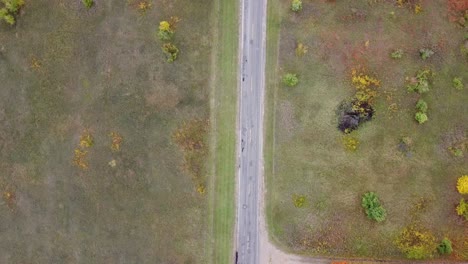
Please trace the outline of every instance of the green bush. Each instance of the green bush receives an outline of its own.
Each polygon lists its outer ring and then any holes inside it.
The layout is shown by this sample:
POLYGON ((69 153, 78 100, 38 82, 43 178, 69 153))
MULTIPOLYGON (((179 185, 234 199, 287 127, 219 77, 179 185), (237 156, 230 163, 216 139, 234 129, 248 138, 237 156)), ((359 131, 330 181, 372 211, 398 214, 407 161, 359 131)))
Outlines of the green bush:
POLYGON ((428 109, 427 103, 422 99, 419 99, 416 105, 416 109, 420 111, 418 112, 426 113, 428 109))
POLYGON ((420 94, 425 93, 429 91, 429 80, 431 76, 432 78, 432 72, 429 70, 422 70, 417 73, 416 77, 411 78, 410 82, 407 86, 407 90, 411 92, 416 92, 420 94))
POLYGON ((295 12, 301 11, 302 9, 302 0, 292 0, 291 5, 291 10, 295 12))
POLYGON ((282 80, 284 84, 290 87, 296 86, 297 85, 299 81, 297 76, 296 74, 288 73, 283 77, 283 79, 282 80))
POLYGON ((421 124, 426 123, 424 122, 428 121, 428 117, 427 117, 426 113, 420 112, 418 112, 415 114, 415 118, 418 123, 421 124))
POLYGON ((0 10, 0 20, 3 20, 10 25, 14 25, 16 21, 14 15, 16 15, 21 7, 24 6, 24 0, 0 0, 3 5, 3 6, 0 10))
POLYGON ((458 90, 462 90, 464 87, 464 85, 461 78, 455 77, 453 80, 453 87, 458 90))
POLYGON ((421 48, 419 52, 422 59, 425 60, 432 56, 433 54, 434 56, 434 51, 431 50, 426 48, 423 48, 422 50, 421 48))
POLYGON ((397 49, 390 54, 391 58, 396 59, 400 59, 402 58, 404 53, 402 49, 397 49))
POLYGON ((437 249, 440 254, 444 255, 448 255, 452 253, 453 249, 452 250, 452 245, 451 241, 447 238, 444 238, 438 246, 437 249))
POLYGON ((82 2, 85 6, 85 7, 89 9, 90 8, 94 5, 94 0, 82 0, 82 2))
POLYGON ((361 204, 363 208, 364 208, 368 218, 374 220, 378 222, 381 222, 385 220, 386 216, 386 211, 381 205, 379 200, 377 196, 374 192, 368 192, 363 195, 361 204))

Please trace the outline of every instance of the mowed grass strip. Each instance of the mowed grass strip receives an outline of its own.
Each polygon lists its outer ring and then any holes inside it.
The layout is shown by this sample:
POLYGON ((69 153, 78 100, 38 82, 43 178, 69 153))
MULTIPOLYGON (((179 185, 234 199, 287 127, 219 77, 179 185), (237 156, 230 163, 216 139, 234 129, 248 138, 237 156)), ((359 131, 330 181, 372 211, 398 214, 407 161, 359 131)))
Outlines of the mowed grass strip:
MULTIPOLYGON (((277 0, 269 0, 267 10, 267 24, 266 77, 266 93, 265 116, 266 125, 264 150, 265 182, 267 189, 271 189, 270 187, 271 181, 267 178, 273 175, 274 171, 274 147, 275 107, 275 100, 278 87, 278 63, 279 43, 281 18, 279 12, 279 4, 277 0)), ((270 236, 274 234, 272 230, 274 222, 273 221, 270 206, 271 206, 270 199, 272 192, 266 192, 266 208, 267 226, 270 236)))
POLYGON ((212 105, 213 116, 213 133, 215 144, 213 156, 214 160, 214 195, 212 196, 213 202, 214 217, 213 222, 213 236, 214 242, 213 251, 213 259, 214 263, 228 263, 233 261, 233 232, 235 213, 235 198, 234 194, 235 184, 235 155, 236 133, 237 99, 237 81, 236 77, 237 67, 238 25, 237 15, 238 5, 236 1, 224 0, 220 0, 216 2, 218 27, 216 37, 217 44, 215 55, 216 59, 214 92, 212 94, 214 101, 212 105))

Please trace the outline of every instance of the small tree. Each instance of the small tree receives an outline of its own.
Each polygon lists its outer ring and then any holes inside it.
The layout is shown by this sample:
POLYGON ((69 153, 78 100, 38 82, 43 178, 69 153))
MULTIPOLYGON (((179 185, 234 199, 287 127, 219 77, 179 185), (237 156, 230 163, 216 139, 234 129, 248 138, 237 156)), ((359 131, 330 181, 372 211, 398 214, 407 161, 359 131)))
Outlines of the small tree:
POLYGON ((284 84, 290 87, 296 86, 297 85, 299 81, 297 76, 296 74, 288 73, 286 73, 282 80, 284 84))
POLYGON ((292 0, 291 5, 291 10, 294 12, 298 12, 302 10, 302 0, 292 0))
POLYGON ((444 238, 438 246, 437 249, 440 254, 444 255, 448 255, 452 253, 453 249, 452 250, 452 245, 451 241, 447 238, 444 238))
POLYGON ((368 218, 374 220, 378 222, 381 222, 385 220, 386 216, 386 211, 381 205, 379 200, 377 196, 374 192, 368 192, 363 195, 361 204, 363 208, 364 208, 368 218))

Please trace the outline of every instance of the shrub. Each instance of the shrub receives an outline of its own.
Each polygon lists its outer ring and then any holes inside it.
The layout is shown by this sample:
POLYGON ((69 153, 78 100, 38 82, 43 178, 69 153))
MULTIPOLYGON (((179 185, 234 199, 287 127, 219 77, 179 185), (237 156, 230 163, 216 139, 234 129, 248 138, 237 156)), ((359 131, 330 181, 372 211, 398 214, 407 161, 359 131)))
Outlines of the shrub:
POLYGON ((302 0, 292 0, 291 5, 291 9, 293 12, 297 12, 302 10, 302 0))
POLYGON ((85 7, 89 9, 90 8, 94 5, 94 0, 82 0, 82 4, 83 3, 85 7))
POLYGON ((429 70, 422 70, 417 73, 416 77, 414 77, 410 79, 410 83, 407 87, 408 91, 412 92, 416 92, 421 94, 429 91, 429 80, 431 76, 432 78, 432 72, 429 70))
POLYGON ((290 87, 296 86, 297 85, 299 81, 297 76, 296 74, 288 73, 283 77, 283 79, 282 80, 284 84, 290 87))
POLYGON ((426 113, 428 109, 427 103, 422 99, 419 99, 416 105, 416 108, 419 112, 426 113))
POLYGON ((163 43, 162 49, 163 51, 166 56, 168 62, 173 62, 177 59, 179 51, 179 50, 174 44, 170 43, 165 43, 164 45, 163 43))
POLYGON ((428 119, 427 115, 425 115, 427 114, 422 112, 418 112, 415 114, 415 118, 418 123, 421 124, 425 123, 428 119))
POLYGON ((390 54, 391 58, 396 59, 400 59, 402 58, 404 53, 402 49, 397 49, 390 54))
POLYGON ((300 208, 303 207, 306 201, 306 197, 303 195, 293 195, 293 199, 294 205, 296 208, 300 208))
POLYGON ((431 257, 436 248, 435 238, 429 231, 425 230, 414 225, 410 225, 402 230, 402 231, 396 239, 395 243, 401 252, 405 254, 407 258, 414 259, 422 259, 426 258, 431 257))
POLYGON ((462 198, 460 201, 459 205, 456 207, 456 211, 459 216, 463 216, 467 221, 468 219, 468 202, 467 202, 462 198))
POLYGON ((458 90, 462 90, 464 87, 464 85, 461 78, 455 77, 453 80, 453 87, 458 90))
POLYGON ((440 254, 444 255, 448 255, 452 253, 453 249, 452 250, 452 245, 451 241, 447 238, 444 238, 438 246, 437 249, 440 254))
POLYGON ((386 211, 381 205, 379 200, 377 196, 374 192, 368 192, 363 195, 361 204, 362 206, 365 210, 368 218, 374 220, 378 222, 381 222, 385 220, 386 216, 386 211))
POLYGON ((422 59, 425 60, 432 56, 433 54, 434 56, 434 51, 431 50, 426 48, 423 48, 422 50, 421 48, 419 52, 422 59))
POLYGON ((459 177, 457 181, 457 188, 459 193, 462 194, 468 194, 468 175, 464 175, 464 176, 459 177))

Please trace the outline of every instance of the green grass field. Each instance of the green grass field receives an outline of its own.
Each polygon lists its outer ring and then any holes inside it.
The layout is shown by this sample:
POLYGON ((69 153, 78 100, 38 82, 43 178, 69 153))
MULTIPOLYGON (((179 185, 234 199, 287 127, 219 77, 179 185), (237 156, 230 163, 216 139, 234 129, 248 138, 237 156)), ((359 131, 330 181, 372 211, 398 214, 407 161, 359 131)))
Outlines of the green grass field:
POLYGON ((267 217, 272 238, 285 250, 308 255, 377 258, 405 258, 393 242, 404 227, 413 224, 430 231, 436 239, 436 244, 446 236, 452 240, 454 251, 451 256, 439 256, 435 251, 432 257, 459 260, 468 259, 468 223, 455 213, 456 205, 462 197, 455 188, 457 178, 468 173, 468 154, 465 149, 464 157, 454 157, 447 148, 467 141, 468 107, 467 103, 468 61, 461 51, 467 31, 449 20, 446 1, 421 1, 422 12, 416 15, 413 6, 398 7, 393 1, 303 1, 303 10, 297 14, 289 11, 289 3, 272 0, 269 4, 267 93, 268 97, 267 116, 266 169, 268 193, 267 217), (346 150, 342 142, 344 135, 338 128, 337 107, 356 92, 351 82, 352 69, 360 69, 382 81, 377 91, 374 118, 349 134, 360 142, 356 151, 346 150), (361 196, 368 191, 376 191, 387 213, 386 221, 379 223, 368 220, 361 206, 361 196), (406 91, 408 81, 419 70, 429 68, 435 73, 429 93, 420 95, 406 91), (429 120, 420 126, 414 119, 416 102, 421 96, 427 103, 429 120), (279 77, 287 72, 298 73, 299 84, 293 88, 282 85, 279 77), (402 137, 410 137, 413 142, 410 152, 404 153, 398 148, 402 137), (430 48, 436 53, 427 60, 422 60, 418 53, 421 48, 430 48), (295 50, 297 43, 308 45, 308 52, 302 57, 296 57, 295 50), (293 201, 294 195, 304 195, 307 201, 302 208, 295 208, 293 201), (465 83, 465 90, 457 90, 451 86, 454 77, 461 77, 465 83), (403 49, 403 58, 398 60, 389 57, 394 49, 403 49))
MULTIPOLYGON (((192 120, 210 120, 210 108, 213 24, 211 17, 214 1, 165 1, 159 0, 145 1, 153 6, 145 12, 138 10, 139 1, 95 1, 95 5, 88 11, 80 1, 28 1, 17 18, 17 24, 11 27, 2 22, 0 26, 0 94, 0 192, 2 196, 0 230, 0 263, 210 263, 211 240, 209 204, 211 175, 194 180, 184 168, 184 154, 173 139, 174 132, 192 120), (173 41, 180 49, 179 58, 172 64, 166 62, 156 33, 161 20, 168 20, 172 15, 180 18, 173 41), (80 137, 86 129, 94 138, 94 146, 82 149, 87 152, 88 170, 83 170, 73 164, 74 152, 79 146, 80 137), (111 131, 120 134, 123 139, 119 151, 111 151, 111 131), (202 195, 195 190, 199 182, 208 184, 207 193, 202 195)), ((191 156, 202 170, 211 168, 210 161, 191 156)), ((230 159, 231 151, 224 154, 230 159)), ((224 172, 229 182, 229 172, 224 172)))

